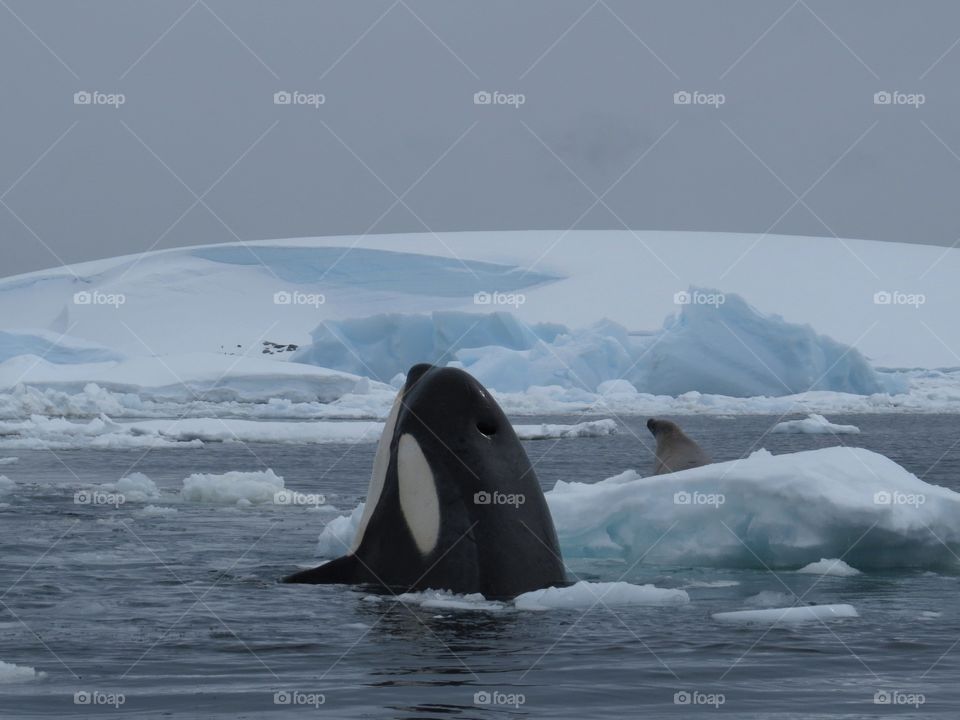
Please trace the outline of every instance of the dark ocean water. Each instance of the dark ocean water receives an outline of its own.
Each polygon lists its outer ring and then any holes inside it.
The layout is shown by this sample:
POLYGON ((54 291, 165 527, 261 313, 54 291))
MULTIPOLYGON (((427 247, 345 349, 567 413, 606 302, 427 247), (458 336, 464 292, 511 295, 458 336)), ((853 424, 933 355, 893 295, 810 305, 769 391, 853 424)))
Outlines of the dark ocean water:
MULTIPOLYGON (((198 449, 37 451, 0 452, 21 458, 0 471, 19 484, 0 511, 0 660, 43 671, 41 681, 0 685, 0 717, 265 717, 283 713, 305 717, 488 718, 759 717, 956 717, 960 702, 960 606, 956 601, 960 575, 915 572, 867 574, 846 578, 712 568, 639 566, 625 579, 687 589, 691 602, 687 606, 500 613, 427 609, 341 587, 277 585, 275 579, 310 560, 326 515, 297 507, 259 506, 242 508, 164 500, 177 514, 145 517, 139 503, 113 507, 76 505, 72 493, 84 484, 112 482, 133 469, 147 474, 163 490, 176 493, 189 473, 272 468, 295 491, 322 493, 344 513, 353 508, 365 493, 375 446, 210 444, 198 449), (854 604, 860 618, 790 627, 737 627, 716 623, 710 613, 743 608, 745 599, 762 591, 803 594, 816 584, 808 601, 854 604), (895 692, 896 704, 875 704, 877 691, 895 692), (499 704, 483 704, 485 692, 499 704)), ((858 424, 864 433, 852 436, 764 435, 774 417, 678 418, 682 425, 720 460, 737 458, 761 446, 777 453, 848 443, 881 452, 928 481, 960 490, 960 420, 954 416, 831 416, 833 422, 858 424)), ((558 480, 592 482, 632 468, 646 472, 653 460, 643 418, 629 418, 619 434, 610 437, 525 443, 545 490, 558 480)), ((574 572, 592 580, 617 580, 624 567, 619 561, 570 559, 574 572)), ((576 418, 522 419, 572 423, 576 418)))

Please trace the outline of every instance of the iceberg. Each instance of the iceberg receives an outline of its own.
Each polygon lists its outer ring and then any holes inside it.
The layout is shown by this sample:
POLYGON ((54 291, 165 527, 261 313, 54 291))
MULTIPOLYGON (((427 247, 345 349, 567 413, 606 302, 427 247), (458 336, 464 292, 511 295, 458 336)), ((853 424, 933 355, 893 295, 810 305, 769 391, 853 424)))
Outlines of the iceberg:
POLYGON ((417 362, 451 364, 465 369, 494 391, 519 393, 538 385, 574 388, 606 397, 634 399, 638 393, 675 396, 690 392, 738 397, 794 395, 803 392, 827 391, 866 395, 907 390, 906 381, 898 376, 878 373, 857 350, 816 333, 809 326, 789 323, 776 315, 764 316, 737 295, 692 288, 687 296, 724 298, 714 304, 682 303, 679 314, 670 316, 660 331, 631 335, 622 325, 606 320, 576 331, 556 324, 527 325, 510 312, 472 313, 445 311, 428 314, 390 314, 327 322, 315 328, 313 342, 294 353, 293 361, 313 364, 388 382, 417 362))

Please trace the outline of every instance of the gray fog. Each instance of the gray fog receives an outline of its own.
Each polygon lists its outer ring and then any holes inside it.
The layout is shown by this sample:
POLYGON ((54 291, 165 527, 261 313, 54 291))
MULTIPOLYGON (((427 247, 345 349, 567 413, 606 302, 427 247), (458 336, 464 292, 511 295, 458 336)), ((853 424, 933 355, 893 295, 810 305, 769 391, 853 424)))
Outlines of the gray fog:
POLYGON ((248 0, 54 1, 0 0, 0 248, 0 276, 108 256, 187 245, 312 235, 547 228, 650 229, 799 234, 953 245, 960 235, 957 201, 960 184, 960 3, 943 1, 847 0, 628 1, 624 0, 378 0, 321 2, 248 0))

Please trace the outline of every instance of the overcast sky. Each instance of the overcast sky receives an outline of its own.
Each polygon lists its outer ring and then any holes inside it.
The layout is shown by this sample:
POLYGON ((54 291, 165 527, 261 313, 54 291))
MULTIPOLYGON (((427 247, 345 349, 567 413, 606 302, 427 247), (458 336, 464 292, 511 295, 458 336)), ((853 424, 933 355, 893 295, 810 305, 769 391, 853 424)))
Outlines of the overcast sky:
POLYGON ((183 245, 314 235, 494 229, 571 228, 713 230, 837 236, 950 245, 960 237, 957 203, 960 186, 960 2, 752 0, 705 1, 575 0, 476 1, 430 0, 256 1, 252 0, 60 1, 3 0, 0 4, 0 248, 0 276, 101 257, 183 245), (275 92, 303 92, 290 104, 274 104, 275 92), (503 93, 488 104, 474 102, 480 92, 503 93))

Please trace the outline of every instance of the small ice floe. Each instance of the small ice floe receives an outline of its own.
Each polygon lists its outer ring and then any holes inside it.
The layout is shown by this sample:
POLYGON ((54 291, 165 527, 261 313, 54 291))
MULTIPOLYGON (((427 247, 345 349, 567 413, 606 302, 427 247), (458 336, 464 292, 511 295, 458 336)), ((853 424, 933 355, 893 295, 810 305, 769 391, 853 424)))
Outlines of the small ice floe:
POLYGON ((141 510, 140 513, 145 516, 170 516, 178 513, 177 508, 152 505, 148 505, 141 510))
POLYGON ((836 619, 860 617, 853 605, 845 604, 830 604, 828 605, 805 605, 790 607, 713 613, 712 618, 720 622, 735 624, 766 624, 770 625, 785 624, 797 624, 809 622, 819 622, 836 619))
POLYGON ((244 506, 262 503, 273 503, 275 494, 284 489, 283 478, 275 474, 270 468, 266 470, 250 472, 234 471, 221 474, 209 474, 195 473, 184 479, 180 495, 186 501, 237 505, 244 506))
POLYGON ((555 587, 532 591, 518 596, 514 601, 516 608, 524 610, 576 609, 588 609, 594 605, 611 606, 620 606, 681 605, 689 602, 689 596, 684 590, 659 588, 651 584, 637 585, 625 582, 593 582, 581 581, 571 586, 559 588, 555 587))
POLYGON ((780 433, 819 434, 857 434, 861 432, 857 426, 836 424, 830 422, 822 415, 810 413, 806 419, 781 422, 774 426, 771 433, 780 433))
POLYGON ((583 422, 571 425, 555 424, 527 425, 514 425, 514 429, 520 440, 527 440, 596 437, 612 435, 617 432, 617 424, 615 420, 608 419, 583 422))
POLYGON ((396 599, 407 604, 413 604, 428 609, 489 611, 494 612, 502 612, 509 609, 508 605, 502 602, 488 600, 480 593, 468 594, 457 594, 444 590, 426 590, 419 592, 405 593, 398 595, 396 599))
POLYGON ((682 586, 682 588, 688 589, 709 588, 722 588, 738 586, 740 584, 738 581, 730 580, 722 580, 706 581, 694 580, 682 586))
POLYGON ((2 495, 12 491, 15 487, 15 483, 7 477, 3 475, 0 475, 0 495, 2 495))
POLYGON ((796 571, 799 573, 841 577, 847 577, 861 575, 860 571, 852 567, 840 559, 822 559, 819 561, 811 563, 796 571))
POLYGON ((8 465, 13 464, 18 462, 19 458, 14 456, 9 457, 0 457, 0 465, 8 465))
POLYGON ((39 680, 46 677, 46 673, 37 671, 33 668, 0 661, 0 684, 9 684, 39 680))

